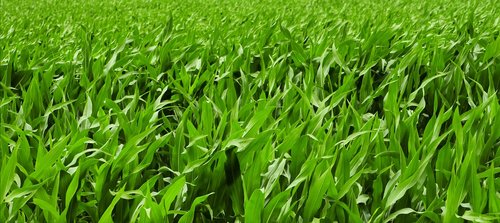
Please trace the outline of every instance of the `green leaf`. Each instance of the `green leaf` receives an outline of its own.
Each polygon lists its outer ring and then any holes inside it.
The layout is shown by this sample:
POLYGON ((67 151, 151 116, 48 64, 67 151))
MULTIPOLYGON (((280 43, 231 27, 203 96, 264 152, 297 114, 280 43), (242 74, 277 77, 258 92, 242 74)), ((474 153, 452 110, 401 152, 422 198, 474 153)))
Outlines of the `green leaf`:
POLYGON ((14 180, 15 174, 16 174, 17 156, 18 150, 19 149, 15 148, 10 157, 6 159, 6 157, 2 159, 2 167, 0 171, 2 177, 0 179, 0 196, 2 201, 4 201, 9 190, 14 180))
POLYGON ((260 189, 256 189, 252 194, 250 198, 245 204, 245 222, 254 222, 258 223, 261 222, 263 209, 264 207, 264 194, 262 190, 260 189))
POLYGON ((163 197, 162 198, 160 203, 161 203, 163 207, 164 208, 161 209, 165 211, 164 215, 167 215, 170 209, 170 207, 175 198, 179 195, 185 185, 186 181, 184 175, 176 180, 170 185, 168 187, 163 197))
POLYGON ((213 194, 214 193, 209 193, 211 194, 204 195, 196 198, 191 205, 191 206, 190 210, 179 219, 179 223, 188 223, 193 222, 194 218, 194 215, 197 204, 198 205, 205 201, 209 196, 213 194))
POLYGON ((330 169, 323 170, 317 167, 315 171, 315 175, 310 186, 308 196, 305 204, 304 211, 304 219, 307 221, 311 220, 321 206, 327 191, 331 184, 333 177, 330 169), (319 171, 320 171, 325 171, 318 175, 319 171))

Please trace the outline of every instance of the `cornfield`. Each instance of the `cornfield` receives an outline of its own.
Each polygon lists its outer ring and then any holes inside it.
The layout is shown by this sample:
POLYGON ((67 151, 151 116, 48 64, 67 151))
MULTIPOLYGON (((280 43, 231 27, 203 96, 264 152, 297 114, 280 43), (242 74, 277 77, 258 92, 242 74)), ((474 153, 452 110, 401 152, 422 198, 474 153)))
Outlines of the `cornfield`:
POLYGON ((500 222, 500 0, 352 0, 190 0, 182 1, 160 0, 36 0, 0 0, 0 222, 360 222, 500 222))

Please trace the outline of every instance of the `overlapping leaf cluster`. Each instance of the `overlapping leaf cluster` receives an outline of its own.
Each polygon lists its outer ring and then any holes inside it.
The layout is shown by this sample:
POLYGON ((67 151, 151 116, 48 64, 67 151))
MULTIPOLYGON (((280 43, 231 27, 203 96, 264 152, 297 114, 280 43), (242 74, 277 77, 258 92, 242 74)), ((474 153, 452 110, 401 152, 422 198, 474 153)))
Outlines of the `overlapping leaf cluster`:
POLYGON ((276 0, 211 0, 167 1, 154 0, 112 1, 0 1, 0 222, 240 222, 494 222, 500 220, 500 103, 500 1, 490 0, 456 1, 447 0, 427 1, 398 0, 394 1, 276 0))

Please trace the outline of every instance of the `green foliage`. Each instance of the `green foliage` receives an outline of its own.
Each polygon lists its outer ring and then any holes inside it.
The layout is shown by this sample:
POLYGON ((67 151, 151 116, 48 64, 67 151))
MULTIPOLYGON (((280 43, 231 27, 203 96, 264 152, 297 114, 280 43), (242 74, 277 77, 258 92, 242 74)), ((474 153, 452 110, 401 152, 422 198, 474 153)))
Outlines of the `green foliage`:
POLYGON ((2 0, 0 6, 0 222, 397 222, 500 222, 500 21, 500 1, 402 0, 389 1, 283 0, 190 0, 184 1, 154 0, 108 1, 2 0))

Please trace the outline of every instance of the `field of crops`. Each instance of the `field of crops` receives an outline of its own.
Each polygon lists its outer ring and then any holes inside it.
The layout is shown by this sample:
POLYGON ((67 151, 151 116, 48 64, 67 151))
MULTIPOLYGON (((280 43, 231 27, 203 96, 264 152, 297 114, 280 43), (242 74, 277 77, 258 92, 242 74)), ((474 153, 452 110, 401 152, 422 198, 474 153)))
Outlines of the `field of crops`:
POLYGON ((356 222, 500 222, 500 0, 289 0, 132 0, 128 1, 76 0, 0 0, 0 222, 356 222))

